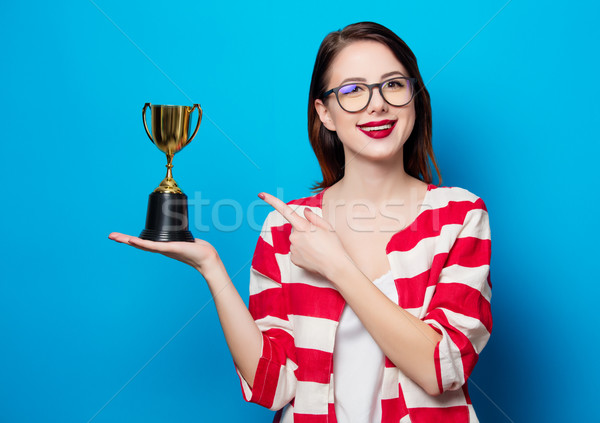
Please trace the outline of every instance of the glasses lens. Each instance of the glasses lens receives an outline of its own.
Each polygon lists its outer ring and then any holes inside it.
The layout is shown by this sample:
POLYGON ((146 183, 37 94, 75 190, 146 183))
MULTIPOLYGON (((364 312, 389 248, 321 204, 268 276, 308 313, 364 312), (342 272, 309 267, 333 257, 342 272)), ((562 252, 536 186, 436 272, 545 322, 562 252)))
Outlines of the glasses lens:
POLYGON ((341 87, 338 92, 338 99, 341 107, 348 112, 352 112, 362 110, 366 106, 369 99, 369 90, 367 86, 363 84, 349 84, 341 87))
POLYGON ((412 99, 413 88, 410 80, 403 78, 397 78, 385 82, 382 86, 382 93, 386 101, 392 105, 397 106, 402 106, 408 103, 412 99))

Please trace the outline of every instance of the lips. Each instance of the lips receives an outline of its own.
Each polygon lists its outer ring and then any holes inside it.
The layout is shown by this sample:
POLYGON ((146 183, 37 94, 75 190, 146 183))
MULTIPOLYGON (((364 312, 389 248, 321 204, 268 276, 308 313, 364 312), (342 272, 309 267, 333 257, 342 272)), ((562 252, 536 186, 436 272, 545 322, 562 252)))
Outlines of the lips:
POLYGON ((366 123, 361 125, 357 125, 358 129, 365 134, 370 137, 375 139, 379 139, 384 138, 390 135, 394 128, 397 121, 395 120, 383 120, 381 121, 374 121, 366 123))

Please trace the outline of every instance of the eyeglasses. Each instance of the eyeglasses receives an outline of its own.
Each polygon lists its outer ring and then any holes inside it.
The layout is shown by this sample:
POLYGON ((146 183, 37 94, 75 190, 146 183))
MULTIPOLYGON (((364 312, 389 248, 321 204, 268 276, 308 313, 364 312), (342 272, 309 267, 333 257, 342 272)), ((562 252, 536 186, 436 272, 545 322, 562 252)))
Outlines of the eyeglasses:
POLYGON ((370 102, 374 88, 378 88, 383 99, 389 104, 396 107, 400 107, 410 103, 414 96, 414 87, 417 82, 417 78, 396 77, 380 83, 371 84, 359 83, 346 84, 332 89, 324 93, 322 97, 324 99, 334 92, 341 108, 347 112, 353 113, 362 111, 367 107, 370 102))

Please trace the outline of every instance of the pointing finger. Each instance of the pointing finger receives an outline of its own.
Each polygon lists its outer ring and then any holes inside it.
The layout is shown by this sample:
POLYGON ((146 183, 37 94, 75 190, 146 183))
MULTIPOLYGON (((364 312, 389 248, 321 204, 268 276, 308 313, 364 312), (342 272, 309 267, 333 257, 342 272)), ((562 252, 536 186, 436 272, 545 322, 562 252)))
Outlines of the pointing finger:
POLYGON ((308 230, 311 224, 305 219, 299 215, 289 206, 281 200, 267 193, 259 193, 258 196, 273 207, 276 210, 292 225, 293 229, 298 230, 308 230))

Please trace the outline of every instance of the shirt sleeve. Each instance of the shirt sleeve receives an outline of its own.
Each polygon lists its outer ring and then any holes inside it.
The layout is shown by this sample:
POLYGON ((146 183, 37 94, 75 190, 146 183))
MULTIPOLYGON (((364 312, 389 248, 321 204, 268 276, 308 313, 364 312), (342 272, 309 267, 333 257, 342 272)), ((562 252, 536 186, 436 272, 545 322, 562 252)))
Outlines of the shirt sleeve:
POLYGON ((449 390, 456 390, 463 386, 472 372, 481 351, 488 341, 492 328, 492 322, 490 302, 491 298, 490 266, 491 250, 490 228, 487 210, 482 200, 478 198, 466 213, 462 226, 448 254, 427 313, 424 319, 432 328, 442 335, 441 341, 437 344, 434 355, 437 380, 440 393, 449 390))
POLYGON ((265 222, 254 253, 250 276, 250 290, 249 309, 262 334, 262 353, 257 367, 252 389, 238 371, 245 400, 256 403, 273 410, 281 409, 294 398, 297 380, 295 374, 297 367, 292 327, 287 314, 281 276, 290 267, 281 264, 288 260, 287 255, 278 253, 278 240, 289 239, 290 223, 276 222, 278 214, 271 213, 265 222))

